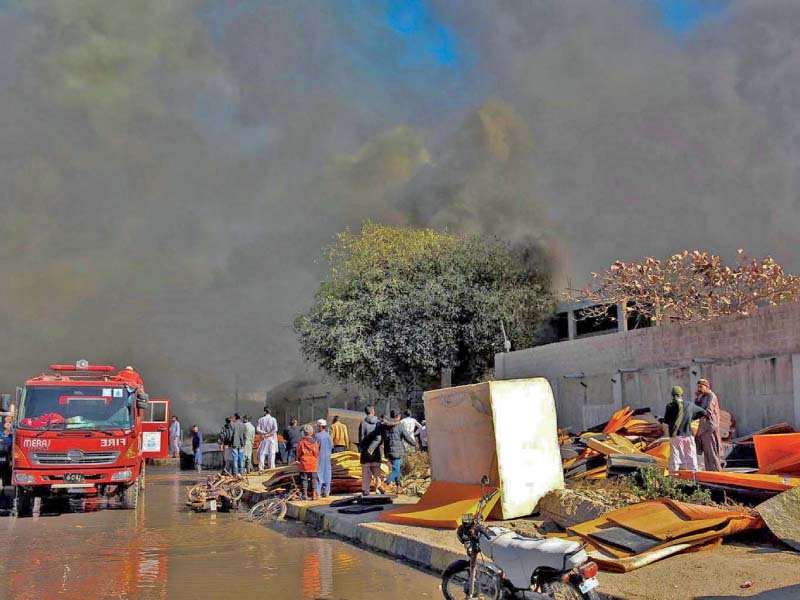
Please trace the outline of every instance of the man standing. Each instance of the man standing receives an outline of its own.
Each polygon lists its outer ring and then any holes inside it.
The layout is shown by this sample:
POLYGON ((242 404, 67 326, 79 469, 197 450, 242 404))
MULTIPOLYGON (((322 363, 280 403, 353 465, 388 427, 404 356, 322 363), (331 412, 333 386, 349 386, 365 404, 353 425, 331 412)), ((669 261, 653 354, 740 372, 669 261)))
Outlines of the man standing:
POLYGON ((244 454, 244 449, 246 442, 246 428, 238 413, 235 413, 232 424, 232 459, 233 467, 232 474, 236 475, 241 473, 244 474, 245 467, 244 454))
POLYGON ((202 445, 203 441, 197 425, 193 425, 191 429, 192 435, 192 447, 194 458, 194 466, 198 473, 202 470, 202 445))
POLYGON ((333 443, 330 435, 327 431, 327 422, 323 418, 316 421, 318 431, 315 436, 315 440, 319 447, 318 467, 317 471, 318 479, 318 487, 317 491, 320 497, 329 497, 332 478, 332 473, 331 456, 333 449, 333 443))
POLYGON ((170 441, 169 446, 173 458, 179 458, 180 450, 180 445, 182 434, 180 423, 177 416, 173 415, 171 419, 171 423, 169 429, 169 439, 170 441))
POLYGON ((283 436, 285 440, 287 455, 287 464, 294 462, 296 459, 296 453, 298 445, 303 436, 301 428, 298 425, 298 420, 296 417, 291 419, 290 426, 284 431, 283 436))
POLYGON ((245 415, 244 419, 243 419, 246 431, 246 436, 244 449, 245 461, 245 472, 250 473, 253 469, 253 453, 256 430, 252 423, 249 415, 245 415))
POLYGON ((421 428, 419 432, 420 446, 423 451, 427 452, 428 448, 428 432, 426 422, 424 419, 421 424, 421 428))
POLYGON ((278 427, 276 419, 271 416, 269 407, 264 407, 264 414, 259 420, 257 424, 256 431, 262 436, 259 447, 259 471, 263 471, 266 461, 269 469, 275 468, 275 458, 278 448, 277 431, 278 427))
POLYGON ((340 415, 334 415, 330 429, 330 433, 333 443, 333 452, 336 453, 342 452, 348 449, 350 444, 349 439, 349 434, 346 426, 340 421, 340 415))
POLYGON ((407 409, 404 412, 404 416, 400 422, 400 426, 408 433, 411 438, 415 440, 415 444, 409 445, 406 438, 404 438, 405 450, 408 451, 416 447, 416 437, 421 429, 421 425, 412 415, 411 411, 407 409))
POLYGON ((705 413, 704 409, 692 403, 683 400, 683 388, 675 385, 672 389, 672 400, 667 404, 664 418, 660 421, 668 426, 668 434, 670 438, 670 456, 668 466, 670 473, 683 468, 693 471, 699 470, 695 443, 691 430, 691 422, 705 413))
POLYGON ((384 482, 387 486, 394 481, 396 488, 396 495, 402 494, 402 479, 401 468, 402 460, 408 446, 416 448, 416 441, 400 424, 400 415, 392 408, 389 418, 382 421, 378 427, 378 436, 371 443, 368 450, 373 451, 383 442, 384 457, 391 463, 392 470, 389 476, 384 482))
POLYGON ((223 460, 224 470, 230 472, 232 468, 231 459, 232 427, 230 417, 226 417, 225 424, 220 431, 218 438, 219 447, 223 454, 223 460))
POLYGON ((717 396, 711 389, 708 379, 699 379, 697 383, 697 390, 694 404, 705 410, 705 414, 701 417, 696 437, 698 457, 702 452, 704 458, 704 466, 706 471, 722 471, 721 456, 720 413, 720 408, 717 396))
POLYGON ((374 406, 365 407, 366 418, 359 424, 359 441, 360 460, 362 472, 362 496, 368 496, 373 482, 376 490, 380 493, 384 493, 381 486, 381 446, 379 442, 370 453, 369 446, 378 436, 377 426, 379 422, 375 414, 374 406))

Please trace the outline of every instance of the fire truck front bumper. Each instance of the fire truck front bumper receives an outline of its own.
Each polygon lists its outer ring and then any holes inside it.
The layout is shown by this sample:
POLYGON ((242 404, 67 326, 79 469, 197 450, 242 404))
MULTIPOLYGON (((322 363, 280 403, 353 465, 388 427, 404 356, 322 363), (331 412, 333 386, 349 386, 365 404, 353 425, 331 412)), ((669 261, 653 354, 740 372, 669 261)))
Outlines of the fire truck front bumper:
POLYGON ((138 475, 138 469, 131 466, 108 469, 100 469, 94 470, 84 469, 68 472, 58 472, 37 470, 33 469, 27 470, 15 470, 13 474, 13 484, 18 486, 33 487, 49 487, 53 489, 86 489, 95 488, 99 485, 121 485, 133 482, 138 475))

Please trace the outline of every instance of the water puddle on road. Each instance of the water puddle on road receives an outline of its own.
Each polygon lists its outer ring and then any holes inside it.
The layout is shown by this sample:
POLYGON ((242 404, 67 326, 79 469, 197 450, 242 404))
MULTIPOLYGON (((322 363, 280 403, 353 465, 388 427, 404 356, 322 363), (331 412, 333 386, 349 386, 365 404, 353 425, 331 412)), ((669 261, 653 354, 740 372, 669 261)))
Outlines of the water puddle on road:
POLYGON ((267 526, 247 522, 242 514, 195 513, 184 508, 185 487, 195 482, 182 475, 153 469, 148 471, 148 483, 138 511, 107 509, 22 519, 0 517, 0 527, 4 540, 0 554, 0 597, 24 600, 59 598, 143 598, 246 598, 254 595, 303 600, 328 599, 335 600, 439 598, 438 578, 386 557, 371 553, 334 538, 319 535, 302 524, 288 522, 267 526))

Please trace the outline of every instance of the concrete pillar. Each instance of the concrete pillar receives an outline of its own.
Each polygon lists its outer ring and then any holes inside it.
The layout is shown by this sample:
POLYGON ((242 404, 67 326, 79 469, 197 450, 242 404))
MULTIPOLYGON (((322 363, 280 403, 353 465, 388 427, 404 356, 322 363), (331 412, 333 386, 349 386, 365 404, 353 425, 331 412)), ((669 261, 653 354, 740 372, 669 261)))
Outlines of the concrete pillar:
POLYGON ((496 353, 495 356, 495 377, 497 380, 501 380, 505 379, 505 353, 496 353))
POLYGON ((575 311, 571 310, 567 312, 568 326, 568 340, 574 340, 577 336, 577 323, 575 317, 575 311))
POLYGON ((628 318, 627 302, 617 302, 617 309, 618 331, 623 332, 628 331, 628 318))
POLYGON ((794 422, 795 429, 800 428, 800 353, 792 354, 793 387, 794 422))
POLYGON ((447 388, 452 387, 452 369, 446 368, 441 370, 441 388, 447 388))

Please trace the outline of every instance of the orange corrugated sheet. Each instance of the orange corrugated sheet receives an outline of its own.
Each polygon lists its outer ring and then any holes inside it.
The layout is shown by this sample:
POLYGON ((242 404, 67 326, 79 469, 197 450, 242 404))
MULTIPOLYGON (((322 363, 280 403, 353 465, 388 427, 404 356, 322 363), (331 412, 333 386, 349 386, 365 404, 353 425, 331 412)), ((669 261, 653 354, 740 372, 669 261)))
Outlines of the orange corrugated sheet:
POLYGON ((800 485, 800 478, 778 475, 755 473, 748 473, 701 471, 694 472, 682 470, 675 473, 677 477, 686 480, 711 483, 757 489, 784 491, 800 485))
POLYGON ((771 474, 800 474, 800 433, 789 433, 785 434, 754 435, 753 439, 759 468, 759 472, 771 474))
POLYGON ((665 441, 645 451, 645 453, 656 458, 665 465, 669 459, 670 453, 670 446, 669 441, 665 441))
POLYGON ((664 499, 656 501, 646 502, 613 511, 600 518, 570 527, 567 531, 589 544, 590 557, 607 570, 625 572, 635 569, 670 555, 694 549, 701 545, 707 545, 724 536, 763 525, 759 517, 747 511, 721 509, 684 503, 672 500, 664 499), (614 546, 592 535, 610 527, 622 527, 641 536, 652 538, 655 544, 644 552, 637 554, 614 546))
POLYGON ((639 532, 662 541, 668 541, 701 531, 722 526, 731 516, 732 512, 699 505, 687 505, 666 500, 662 502, 651 503, 647 502, 634 505, 608 516, 608 520, 622 527, 639 532))
MULTIPOLYGON (((454 529, 458 527, 461 522, 461 516, 466 513, 474 513, 482 496, 481 486, 468 485, 434 481, 417 504, 402 506, 392 510, 382 512, 379 517, 381 521, 400 524, 434 528, 454 529)), ((499 493, 485 506, 484 517, 488 516, 500 497, 499 493)))
POLYGON ((631 421, 633 414, 633 409, 626 407, 614 413, 603 430, 603 433, 615 433, 627 425, 631 421))

